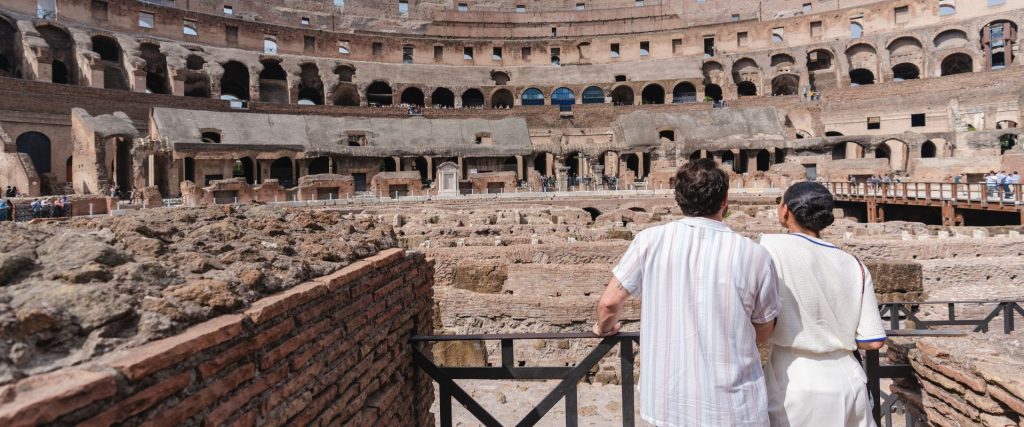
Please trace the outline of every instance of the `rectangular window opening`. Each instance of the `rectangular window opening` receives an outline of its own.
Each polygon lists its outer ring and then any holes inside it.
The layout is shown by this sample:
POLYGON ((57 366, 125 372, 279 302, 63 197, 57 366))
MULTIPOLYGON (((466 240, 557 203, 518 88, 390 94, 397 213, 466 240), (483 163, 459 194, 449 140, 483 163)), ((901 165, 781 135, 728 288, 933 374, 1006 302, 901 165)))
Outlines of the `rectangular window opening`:
POLYGON ((681 53, 682 47, 682 40, 680 39, 673 39, 672 42, 672 50, 673 54, 676 54, 681 53))
POLYGON ((469 60, 469 61, 473 60, 473 54, 474 56, 473 47, 464 47, 464 60, 469 60))
POLYGON ((98 20, 104 21, 108 20, 108 6, 107 2, 94 0, 91 4, 91 11, 93 19, 98 20))
POLYGON ((516 13, 525 13, 526 11, 526 6, 524 5, 516 5, 515 7, 516 13))
POLYGON ((876 130, 880 129, 880 117, 868 117, 867 120, 867 129, 870 130, 876 130))
POLYGON ((350 54, 350 42, 348 41, 339 41, 338 44, 338 53, 341 54, 346 55, 350 54))
POLYGON ((381 56, 382 54, 383 46, 381 42, 373 42, 371 46, 372 50, 372 55, 375 56, 381 56))
POLYGON ((736 22, 740 20, 740 15, 738 14, 732 14, 731 16, 731 20, 732 22, 736 22))
POLYGON ((586 10, 585 9, 586 5, 584 4, 586 3, 576 3, 575 8, 575 10, 580 11, 586 10))
POLYGON ((228 15, 233 15, 233 6, 228 5, 224 5, 223 8, 223 14, 228 15))
POLYGON ((466 3, 459 3, 457 6, 457 10, 460 12, 468 12, 469 8, 468 4, 466 3))
POLYGON ((433 57, 435 61, 439 61, 443 60, 444 52, 443 46, 434 46, 433 49, 433 57))
POLYGON ((748 37, 748 33, 746 32, 740 32, 738 33, 737 34, 737 45, 738 47, 742 47, 747 45, 748 37))
POLYGON ((903 6, 894 8, 894 19, 896 24, 901 24, 909 22, 910 13, 909 12, 909 6, 903 6))
POLYGON ((618 58, 620 55, 620 45, 617 43, 612 43, 610 46, 610 54, 611 58, 618 58))
POLYGON ((402 47, 403 55, 403 63, 408 64, 414 63, 413 62, 414 47, 411 45, 406 45, 402 47))
POLYGON ((154 22, 155 14, 148 12, 140 12, 139 17, 138 26, 141 28, 151 29, 154 28, 154 22))
POLYGON ((782 43, 784 40, 784 27, 777 27, 772 29, 772 43, 782 43))
POLYGON ((398 7, 399 13, 402 15, 407 15, 409 11, 409 5, 408 1, 404 0, 399 0, 398 7))
POLYGON ((642 41, 641 43, 640 41, 640 55, 643 56, 649 56, 650 54, 650 42, 646 41, 642 41))
POLYGON ((522 60, 527 63, 530 59, 532 55, 532 48, 530 47, 523 47, 521 50, 521 54, 522 60))
POLYGON ((921 127, 926 126, 926 117, 924 113, 911 114, 911 127, 921 127))
POLYGON ((802 5, 802 9, 803 13, 807 14, 812 12, 812 7, 813 9, 812 3, 803 3, 802 5))
POLYGON ((302 17, 300 21, 301 24, 304 25, 310 25, 310 18, 306 17, 302 17))
POLYGON ((814 21, 810 23, 810 33, 811 37, 822 37, 822 21, 814 21))
MULTIPOLYGON (((198 25, 197 21, 185 19, 183 23, 183 34, 189 36, 198 36, 198 25)), ((237 41, 237 26, 236 29, 236 43, 237 41)))
POLYGON ((713 36, 705 36, 703 40, 703 49, 705 57, 711 57, 715 56, 715 41, 713 36))
POLYGON ((304 52, 311 53, 315 51, 316 44, 316 40, 315 36, 304 36, 304 52))
POLYGON ((502 48, 500 47, 493 47, 492 50, 492 59, 495 61, 502 61, 502 48))

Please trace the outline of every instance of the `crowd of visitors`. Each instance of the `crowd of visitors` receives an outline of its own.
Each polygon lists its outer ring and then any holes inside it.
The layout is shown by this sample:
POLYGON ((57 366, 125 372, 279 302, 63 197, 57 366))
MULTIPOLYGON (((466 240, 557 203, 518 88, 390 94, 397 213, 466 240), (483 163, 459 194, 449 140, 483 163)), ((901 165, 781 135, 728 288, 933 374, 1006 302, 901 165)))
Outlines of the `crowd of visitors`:
POLYGON ((626 299, 643 296, 640 308, 640 364, 643 374, 639 386, 641 417, 650 424, 662 426, 874 426, 865 370, 854 355, 857 350, 879 350, 887 340, 869 271, 856 257, 823 240, 820 232, 834 223, 834 198, 822 184, 808 181, 794 184, 778 199, 778 221, 789 233, 763 235, 759 244, 731 230, 723 221, 729 209, 729 178, 713 160, 701 159, 684 165, 676 174, 675 197, 685 218, 638 232, 612 273, 613 277, 599 300, 593 332, 597 337, 618 334, 626 299), (771 354, 763 368, 756 343, 771 343, 771 354), (707 301, 714 301, 714 309, 706 309, 707 301))
POLYGON ((1009 174, 1005 171, 991 171, 984 176, 984 181, 986 185, 987 193, 989 197, 995 197, 1001 192, 1003 198, 1008 198, 1014 195, 1011 185, 1020 184, 1020 177, 1017 170, 1009 174))
POLYGON ((67 216, 70 211, 71 203, 69 197, 65 195, 60 197, 46 198, 37 199, 32 201, 29 206, 32 214, 32 218, 58 218, 67 216))

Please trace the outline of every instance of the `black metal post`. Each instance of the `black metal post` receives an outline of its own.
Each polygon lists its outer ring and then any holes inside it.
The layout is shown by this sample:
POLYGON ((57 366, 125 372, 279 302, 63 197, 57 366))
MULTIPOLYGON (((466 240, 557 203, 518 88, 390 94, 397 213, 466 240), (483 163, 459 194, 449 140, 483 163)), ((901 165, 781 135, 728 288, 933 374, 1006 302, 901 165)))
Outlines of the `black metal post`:
POLYGON ((566 426, 567 427, 578 427, 578 394, 577 385, 572 385, 565 395, 566 426))
POLYGON ((1008 302, 1002 303, 1003 309, 1004 334, 1009 334, 1015 330, 1014 319, 1014 312, 1015 304, 1008 302))
POLYGON ((881 421, 880 382, 879 370, 880 362, 879 350, 866 350, 865 367, 866 373, 868 380, 868 389, 872 405, 872 414, 877 426, 881 421))
POLYGON ((513 339, 503 339, 500 341, 501 345, 501 362, 502 366, 506 368, 510 368, 514 367, 514 354, 513 339))
POLYGON ((452 404, 451 393, 445 385, 439 385, 440 393, 440 419, 441 427, 452 427, 453 423, 452 418, 452 404))
POLYGON ((633 427, 635 424, 634 381, 633 373, 634 369, 634 364, 633 341, 631 338, 624 338, 620 340, 620 355, 622 404, 623 416, 623 427, 633 427))

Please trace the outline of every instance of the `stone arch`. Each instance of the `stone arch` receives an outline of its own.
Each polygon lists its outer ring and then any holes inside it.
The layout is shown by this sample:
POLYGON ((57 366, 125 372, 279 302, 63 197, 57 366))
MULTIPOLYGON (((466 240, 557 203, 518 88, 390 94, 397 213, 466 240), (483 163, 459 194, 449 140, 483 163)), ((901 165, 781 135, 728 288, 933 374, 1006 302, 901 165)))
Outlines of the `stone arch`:
POLYGON ((400 102, 403 104, 412 105, 423 107, 425 104, 425 96, 422 90, 416 87, 408 87, 402 91, 400 98, 400 102))
POLYGON ((256 173, 255 170, 255 162, 252 157, 245 156, 247 157, 242 157, 235 160, 232 172, 232 178, 243 178, 247 184, 251 185, 255 184, 256 173))
POLYGON ((514 105, 514 101, 515 97, 511 91, 507 89, 500 89, 491 94, 491 104, 492 108, 512 108, 514 105))
POLYGON ((21 134, 16 139, 15 143, 17 152, 28 154, 37 173, 41 174, 50 173, 51 169, 52 146, 50 138, 40 132, 34 131, 30 131, 21 134))
POLYGON ((874 77, 877 72, 878 64, 877 50, 871 44, 860 42, 854 44, 847 48, 846 53, 849 65, 851 83, 860 84, 871 84, 875 81, 874 77), (870 75, 870 79, 866 78, 870 75), (855 72, 859 70, 864 71, 855 72))
POLYGON ((360 106, 360 96, 357 87, 350 83, 340 83, 334 87, 332 102, 335 106, 360 106))
POLYGON ((634 105, 635 101, 633 88, 628 85, 619 85, 612 90, 611 95, 612 105, 634 105))
POLYGON ((757 63, 752 58, 742 58, 733 63, 732 71, 733 81, 738 85, 742 82, 751 82, 756 88, 761 79, 761 70, 757 63))
POLYGON ((705 100, 717 101, 721 101, 723 98, 723 93, 722 89, 719 85, 715 84, 709 84, 705 86, 704 90, 705 96, 705 100))
POLYGON ((200 56, 196 54, 191 54, 186 57, 186 69, 184 72, 184 95, 191 97, 209 98, 211 94, 209 77, 204 71, 206 61, 200 56))
POLYGON ((319 69, 315 63, 304 63, 300 65, 300 72, 297 95, 297 103, 301 105, 324 105, 324 84, 320 76, 319 69))
POLYGON ((389 106, 393 104, 394 98, 393 90, 391 86, 388 82, 381 80, 375 80, 366 89, 366 100, 371 106, 375 105, 382 106, 389 106))
POLYGON ((799 90, 799 77, 794 74, 782 74, 775 77, 772 81, 772 96, 782 96, 797 95, 799 90))
POLYGON ((589 86, 582 92, 581 99, 582 104, 603 104, 605 101, 605 94, 603 89, 597 86, 589 86))
POLYGON ((307 170, 309 175, 324 174, 331 173, 330 168, 330 158, 327 156, 321 156, 311 159, 310 159, 307 165, 307 170))
POLYGON ((776 74, 793 73, 796 62, 794 58, 791 55, 783 53, 779 53, 771 56, 771 66, 776 74))
POLYGON ((245 65, 240 62, 231 60, 223 64, 223 73, 220 84, 221 90, 221 99, 233 99, 248 100, 250 96, 250 79, 249 70, 245 65))
POLYGON ((652 83, 643 88, 641 95, 641 104, 664 104, 665 98, 665 89, 660 84, 652 83))
POLYGON ((338 76, 340 82, 352 82, 356 73, 356 68, 349 64, 339 64, 333 69, 334 74, 338 76))
POLYGON ((940 67, 940 76, 945 76, 973 72, 973 60, 967 53, 958 52, 946 56, 941 62, 940 67))
POLYGON ((908 145, 903 141, 895 139, 889 139, 877 145, 875 150, 876 154, 876 158, 880 158, 879 153, 884 155, 880 157, 888 158, 891 170, 906 171, 907 161, 909 150, 908 145))
POLYGON ((937 147, 932 141, 928 140, 923 143, 921 147, 920 154, 920 158, 933 158, 937 157, 937 147))
POLYGON ((287 74, 281 66, 280 61, 268 59, 261 61, 263 68, 259 75, 259 89, 260 101, 264 102, 279 103, 283 104, 288 103, 289 99, 287 78, 287 74))
POLYGON ((921 69, 923 69, 925 56, 922 43, 916 38, 911 36, 901 36, 891 41, 887 47, 890 62, 895 79, 905 80, 919 78, 921 69))
POLYGON ((79 84, 79 71, 77 62, 74 42, 69 32, 63 28, 50 24, 36 25, 36 29, 44 40, 49 48, 51 56, 51 82, 61 84, 70 84, 75 85, 79 84))
POLYGON ((808 82, 810 90, 816 90, 829 89, 837 87, 837 81, 835 72, 835 56, 829 49, 815 49, 808 52, 806 58, 806 67, 808 71, 808 82))
POLYGON ((141 58, 145 60, 144 70, 146 74, 146 89, 147 93, 167 94, 171 93, 166 57, 160 50, 160 46, 149 42, 140 44, 139 49, 141 58))
POLYGON ((521 104, 524 106, 539 106, 545 104, 545 96, 543 92, 539 89, 530 87, 522 92, 521 99, 521 104))
POLYGON ((953 49, 966 47, 969 43, 968 37, 966 31, 956 28, 940 31, 933 39, 933 45, 936 50, 953 49))
POLYGON ((696 88, 691 82, 679 82, 673 89, 673 103, 690 103, 697 102, 697 93, 696 88))
POLYGON ((737 85, 737 95, 740 97, 757 96, 758 92, 758 89, 756 84, 750 81, 740 81, 737 85))
POLYGON ((551 105, 574 105, 576 101, 576 97, 574 92, 570 89, 565 87, 559 87, 552 92, 551 99, 551 105))
POLYGON ((293 161, 290 157, 284 156, 273 161, 270 165, 270 179, 277 179, 282 186, 287 188, 295 186, 294 164, 293 161))
POLYGON ((755 171, 767 171, 770 169, 771 161, 771 153, 766 149, 762 149, 757 152, 755 159, 755 171))
POLYGON ((461 96, 462 106, 464 108, 480 108, 484 107, 485 103, 485 99, 483 93, 478 89, 474 88, 470 88, 463 92, 461 96))
POLYGON ((1012 21, 1004 19, 999 19, 988 23, 980 31, 981 52, 985 55, 985 61, 983 61, 983 65, 990 69, 997 69, 1005 67, 1014 62, 1014 51, 1013 46, 1017 39, 1017 24, 1012 21))
POLYGON ((721 87, 728 84, 727 74, 722 64, 716 61, 707 61, 702 66, 703 85, 707 86, 712 84, 721 87))
POLYGON ((439 87, 434 90, 431 95, 431 105, 434 107, 451 108, 455 108, 455 94, 450 90, 443 87, 439 87))
POLYGON ((502 71, 492 71, 490 74, 491 79, 495 85, 506 85, 511 79, 510 75, 506 72, 502 71))
POLYGON ((122 90, 128 90, 130 89, 126 72, 122 63, 122 50, 120 45, 117 40, 111 37, 103 35, 95 35, 91 37, 91 49, 98 54, 100 58, 98 66, 102 67, 103 81, 103 87, 107 89, 122 90))

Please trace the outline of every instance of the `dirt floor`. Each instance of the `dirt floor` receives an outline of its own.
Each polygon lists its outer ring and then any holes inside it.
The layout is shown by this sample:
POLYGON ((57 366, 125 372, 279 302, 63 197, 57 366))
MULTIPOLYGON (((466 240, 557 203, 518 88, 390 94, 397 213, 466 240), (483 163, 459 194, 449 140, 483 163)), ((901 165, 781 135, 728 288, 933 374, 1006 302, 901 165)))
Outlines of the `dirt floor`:
POLYGON ((130 347, 176 333, 187 326, 220 314, 237 311, 261 297, 332 272, 356 260, 397 245, 391 227, 368 218, 345 217, 341 213, 253 206, 194 209, 156 209, 115 217, 103 217, 55 223, 25 224, 0 223, 0 385, 24 376, 79 363, 113 350, 130 347))

